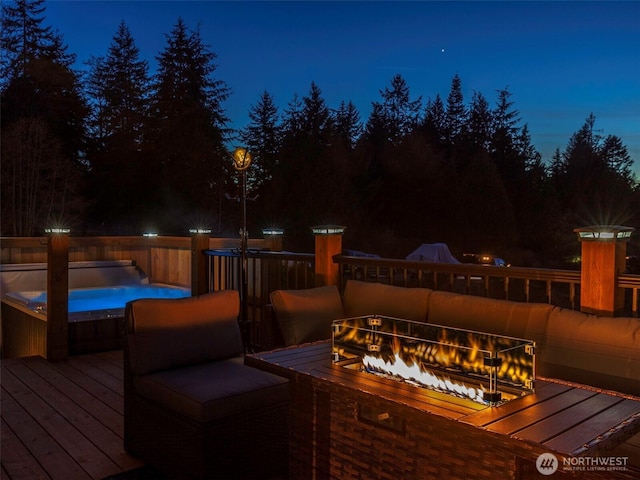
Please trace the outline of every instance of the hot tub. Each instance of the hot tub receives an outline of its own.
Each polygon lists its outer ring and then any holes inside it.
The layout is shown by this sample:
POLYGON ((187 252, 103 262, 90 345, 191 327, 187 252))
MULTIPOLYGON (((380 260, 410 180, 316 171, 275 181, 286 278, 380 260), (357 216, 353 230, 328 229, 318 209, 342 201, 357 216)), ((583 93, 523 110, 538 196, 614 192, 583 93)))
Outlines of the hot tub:
MULTIPOLYGON (((68 321, 72 323, 93 320, 98 320, 124 316, 124 309, 127 302, 142 298, 183 298, 191 295, 190 289, 160 284, 142 284, 110 287, 74 289, 69 292, 68 315, 68 321)), ((3 297, 6 302, 25 308, 35 313, 46 316, 47 306, 47 291, 31 291, 29 292, 9 292, 3 297)))
MULTIPOLYGON (((122 348, 122 339, 124 311, 127 302, 142 298, 179 298, 191 296, 190 289, 171 285, 149 283, 145 274, 130 261, 109 262, 82 262, 70 263, 68 318, 69 324, 69 354, 74 355, 122 348)), ((2 304, 2 357, 7 358, 37 355, 46 356, 47 332, 47 293, 42 284, 46 277, 46 265, 32 264, 17 266, 4 266, 0 271, 3 289, 2 304)))

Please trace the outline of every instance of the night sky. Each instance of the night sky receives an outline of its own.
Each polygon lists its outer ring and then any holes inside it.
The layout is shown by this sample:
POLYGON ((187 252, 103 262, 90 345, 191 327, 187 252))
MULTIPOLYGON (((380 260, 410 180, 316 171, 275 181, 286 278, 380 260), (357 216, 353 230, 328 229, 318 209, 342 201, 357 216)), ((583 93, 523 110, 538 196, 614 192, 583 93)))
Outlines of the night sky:
POLYGON ((469 103, 474 91, 482 93, 494 107, 498 90, 508 88, 523 123, 528 123, 533 143, 548 162, 556 149, 564 150, 571 135, 582 127, 590 112, 596 116, 596 128, 602 134, 620 137, 634 160, 636 173, 640 176, 640 2, 455 2, 351 2, 87 1, 46 1, 45 24, 57 29, 78 59, 77 68, 88 68, 83 64, 92 56, 105 56, 120 22, 124 19, 151 71, 156 69, 155 57, 166 47, 166 37, 181 16, 190 29, 199 28, 204 41, 217 56, 215 78, 226 82, 233 94, 223 105, 234 129, 249 122, 248 113, 264 91, 271 93, 282 112, 295 95, 307 96, 312 81, 318 85, 329 108, 337 108, 341 101, 353 101, 365 123, 373 102, 381 102, 380 92, 389 86, 395 73, 403 76, 414 100, 421 96, 423 103, 439 94, 445 102, 455 73, 461 77, 465 104, 469 103))

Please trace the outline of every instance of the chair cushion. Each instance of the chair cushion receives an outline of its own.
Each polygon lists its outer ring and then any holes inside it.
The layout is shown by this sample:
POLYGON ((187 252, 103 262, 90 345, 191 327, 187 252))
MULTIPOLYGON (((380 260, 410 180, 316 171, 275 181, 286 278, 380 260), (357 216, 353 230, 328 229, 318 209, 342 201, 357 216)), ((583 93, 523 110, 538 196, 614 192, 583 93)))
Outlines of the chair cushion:
POLYGON ((233 357, 243 353, 243 346, 238 322, 239 308, 239 292, 229 290, 194 297, 179 299, 142 299, 129 302, 126 307, 127 341, 132 371, 135 376, 171 368, 233 357))
POLYGON ((547 377, 557 378, 634 395, 640 396, 640 318, 624 317, 600 317, 558 307, 554 307, 550 314, 545 345, 537 359, 537 374, 547 377))
POLYGON ((189 418, 197 422, 208 422, 228 417, 241 415, 245 412, 254 411, 262 407, 288 401, 288 379, 244 365, 243 356, 232 358, 134 377, 134 388, 138 394, 157 404, 181 416, 189 418))
POLYGON ((345 317, 340 295, 336 286, 326 286, 299 290, 279 290, 272 292, 270 297, 273 308, 286 345, 289 346, 314 341, 327 339, 331 338, 331 325, 333 321, 345 317))
POLYGON ((422 322, 426 321, 429 307, 429 300, 432 290, 424 288, 408 288, 377 283, 348 280, 344 292, 344 307, 347 317, 355 317, 369 315, 380 315, 422 322))

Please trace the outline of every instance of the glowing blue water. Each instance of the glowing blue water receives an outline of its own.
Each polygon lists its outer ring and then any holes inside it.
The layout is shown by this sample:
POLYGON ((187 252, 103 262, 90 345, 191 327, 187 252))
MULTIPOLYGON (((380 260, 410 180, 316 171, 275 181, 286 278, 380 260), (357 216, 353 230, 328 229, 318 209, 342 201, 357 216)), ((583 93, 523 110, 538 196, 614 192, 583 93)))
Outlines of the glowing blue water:
MULTIPOLYGON (((88 312, 102 310, 110 310, 123 309, 128 301, 144 298, 181 298, 188 297, 192 294, 189 289, 169 286, 147 285, 135 285, 128 286, 101 288, 79 289, 73 290, 69 292, 69 300, 68 309, 69 313, 88 312)), ((47 298, 47 292, 41 292, 37 295, 29 298, 29 304, 38 304, 46 306, 47 298)))

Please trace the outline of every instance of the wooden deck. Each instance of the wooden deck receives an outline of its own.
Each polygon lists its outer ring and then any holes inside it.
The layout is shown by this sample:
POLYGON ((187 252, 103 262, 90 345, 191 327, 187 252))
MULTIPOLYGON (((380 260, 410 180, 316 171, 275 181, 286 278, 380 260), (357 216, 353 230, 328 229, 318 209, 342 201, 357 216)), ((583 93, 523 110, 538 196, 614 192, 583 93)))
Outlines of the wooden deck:
POLYGON ((55 479, 65 480, 100 479, 141 466, 143 462, 126 454, 123 448, 123 389, 122 350, 72 357, 62 362, 51 363, 41 357, 32 357, 2 360, 0 381, 1 441, 0 448, 1 478, 14 480, 55 479))

